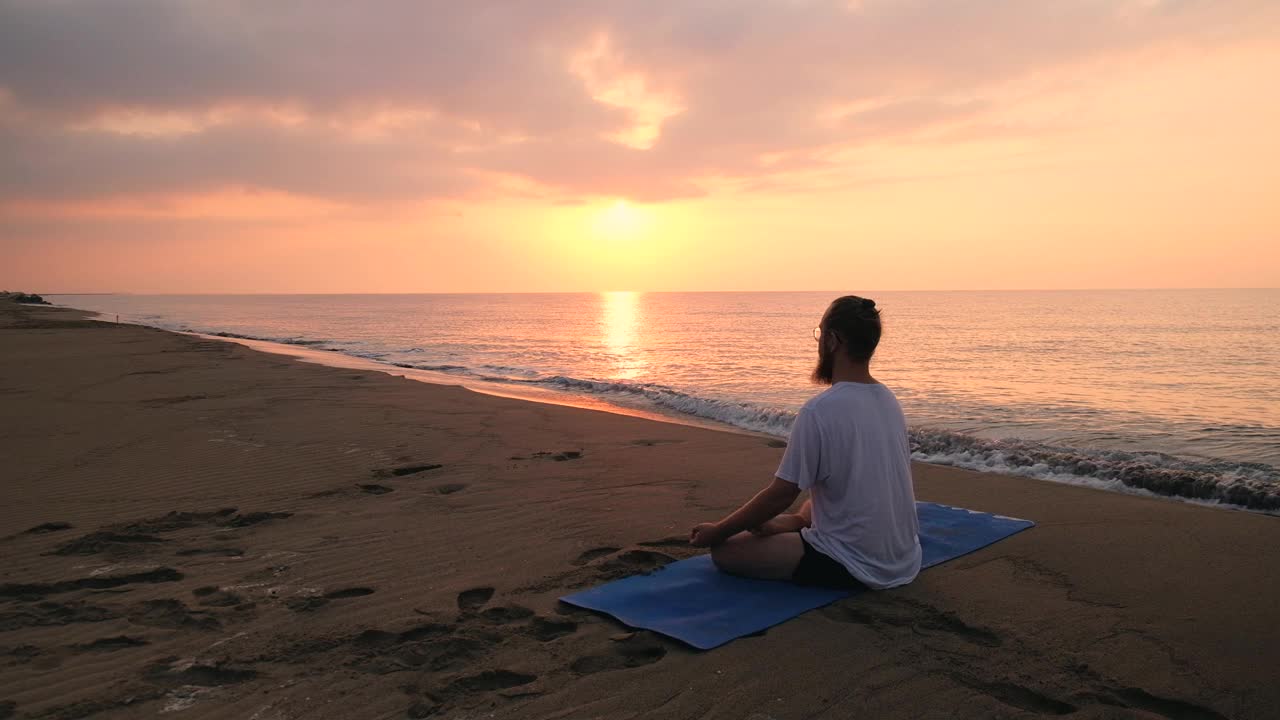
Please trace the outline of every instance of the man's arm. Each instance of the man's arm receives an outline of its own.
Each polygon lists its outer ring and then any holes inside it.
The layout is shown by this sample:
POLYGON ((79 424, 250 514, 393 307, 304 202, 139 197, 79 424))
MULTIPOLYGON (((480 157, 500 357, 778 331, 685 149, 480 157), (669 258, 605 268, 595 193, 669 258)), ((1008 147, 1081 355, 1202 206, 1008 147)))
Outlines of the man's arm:
POLYGON ((690 543, 696 546, 706 546, 718 544, 738 533, 761 525, 786 510, 795 500, 801 492, 797 484, 775 477, 771 483, 735 512, 717 523, 705 523, 695 527, 691 534, 690 543))
POLYGON ((780 514, 750 531, 759 536, 766 536, 794 532, 812 526, 812 501, 807 499, 796 513, 786 513, 780 514))

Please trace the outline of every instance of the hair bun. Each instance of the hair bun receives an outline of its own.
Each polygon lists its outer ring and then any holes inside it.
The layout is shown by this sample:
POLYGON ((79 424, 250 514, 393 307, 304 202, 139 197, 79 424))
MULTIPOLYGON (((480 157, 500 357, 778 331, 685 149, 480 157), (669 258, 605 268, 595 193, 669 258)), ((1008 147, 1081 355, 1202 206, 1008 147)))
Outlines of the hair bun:
POLYGON ((863 299, 862 305, 863 309, 870 310, 875 308, 876 304, 874 300, 870 299, 863 299))

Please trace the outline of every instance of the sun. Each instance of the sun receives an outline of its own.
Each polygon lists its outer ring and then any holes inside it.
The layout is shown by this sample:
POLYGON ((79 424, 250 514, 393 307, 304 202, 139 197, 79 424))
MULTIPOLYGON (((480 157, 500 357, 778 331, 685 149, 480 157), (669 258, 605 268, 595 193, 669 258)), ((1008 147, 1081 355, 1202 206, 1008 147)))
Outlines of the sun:
POLYGON ((646 232, 651 221, 649 213, 625 200, 619 199, 594 214, 593 223, 594 235, 606 240, 621 241, 634 240, 643 236, 646 232))

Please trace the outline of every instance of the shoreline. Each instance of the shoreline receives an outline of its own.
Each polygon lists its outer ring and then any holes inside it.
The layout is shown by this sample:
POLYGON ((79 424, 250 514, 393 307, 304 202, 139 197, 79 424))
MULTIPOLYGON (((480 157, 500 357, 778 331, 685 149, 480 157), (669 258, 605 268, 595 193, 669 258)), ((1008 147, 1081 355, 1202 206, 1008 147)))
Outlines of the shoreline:
MULTIPOLYGON (((225 331, 213 333, 177 330, 135 322, 118 323, 237 344, 264 352, 285 356, 303 362, 332 367, 373 371, 434 385, 456 386, 482 394, 530 402, 593 410, 675 424, 786 441, 786 435, 736 426, 730 422, 674 410, 639 408, 595 398, 587 394, 530 387, 515 390, 502 385, 398 363, 391 363, 338 351, 312 349, 309 343, 292 343, 239 335, 225 331)), ((1174 492, 1158 492, 1147 486, 1131 484, 1121 479, 1090 476, 1052 470, 1036 475, 1034 466, 1003 466, 980 454, 975 461, 962 448, 956 460, 942 461, 937 457, 917 457, 922 453, 912 453, 914 462, 981 472, 990 472, 1030 480, 1085 487, 1106 492, 1170 501, 1214 509, 1280 516, 1280 489, 1266 488, 1259 491, 1269 496, 1260 499, 1266 506, 1235 503, 1217 498, 1192 497, 1174 492)), ((912 428, 913 437, 942 433, 993 445, 1000 443, 952 431, 937 431, 931 428, 912 428)), ((1190 465, 1232 462, 1213 458, 1170 458, 1190 465)), ((58 305, 62 309, 84 314, 95 319, 107 316, 95 311, 58 305)), ((1040 450, 1056 455, 1061 448, 1029 442, 1040 450)), ((1197 478, 1181 480, 1186 485, 1195 486, 1197 478)), ((1072 467, 1079 463, 1069 459, 1065 465, 1072 467)), ((1141 453, 1119 453, 1140 458, 1141 453)), ((1105 456, 1107 451, 1090 451, 1105 456)), ((1250 465, 1240 461, 1239 467, 1250 465)))
POLYGON ((263 352, 290 357, 301 362, 337 368, 377 371, 395 377, 402 377, 427 384, 462 387, 481 394, 523 401, 600 411, 661 422, 758 437, 781 438, 781 435, 739 427, 727 422, 674 411, 668 413, 606 402, 586 395, 552 390, 504 390, 496 384, 400 364, 390 363, 337 351, 315 350, 305 345, 237 335, 227 332, 203 332, 178 330, 136 322, 115 322, 104 319, 107 314, 68 306, 54 305, 59 309, 85 314, 87 318, 114 324, 128 325, 236 344, 263 352))
POLYGON ((970 556, 933 568, 905 588, 855 596, 706 654, 556 603, 560 595, 696 554, 681 541, 688 527, 734 508, 766 481, 782 452, 758 437, 496 397, 374 373, 306 364, 230 343, 68 316, 71 311, 0 308, 0 386, 7 501, 0 510, 4 555, 0 571, 0 700, 14 717, 131 717, 181 709, 184 717, 706 717, 1015 717, 1068 712, 1091 718, 1268 717, 1280 701, 1272 670, 1280 656, 1280 525, 1275 518, 915 463, 916 498, 1037 521, 1037 527, 970 556))
POLYGON ((312 350, 303 346, 253 338, 153 328, 163 331, 237 344, 263 352, 290 357, 300 362, 338 368, 374 371, 431 385, 461 387, 476 393, 515 400, 597 411, 667 423, 758 437, 776 438, 780 436, 737 427, 730 424, 689 415, 671 414, 612 404, 586 396, 549 390, 520 392, 513 390, 503 391, 494 385, 413 367, 406 367, 338 352, 312 350))

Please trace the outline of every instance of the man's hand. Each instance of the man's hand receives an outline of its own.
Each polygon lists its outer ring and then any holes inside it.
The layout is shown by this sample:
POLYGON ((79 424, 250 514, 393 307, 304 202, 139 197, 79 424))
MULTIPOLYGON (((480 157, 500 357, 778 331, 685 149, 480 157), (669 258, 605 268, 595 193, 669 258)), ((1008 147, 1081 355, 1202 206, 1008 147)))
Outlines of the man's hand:
POLYGON ((809 522, 800 514, 781 514, 771 519, 758 527, 751 530, 753 534, 761 537, 798 531, 809 526, 809 522))
POLYGON ((716 523, 704 523, 697 526, 690 532, 690 543, 697 547, 705 547, 717 545, 724 542, 737 533, 767 522, 790 507, 801 491, 797 485, 776 476, 769 486, 759 492, 747 503, 726 518, 716 523))
POLYGON ((719 544, 726 539, 722 530, 717 523, 702 523, 693 528, 690 535, 690 544, 696 547, 707 547, 719 544))

